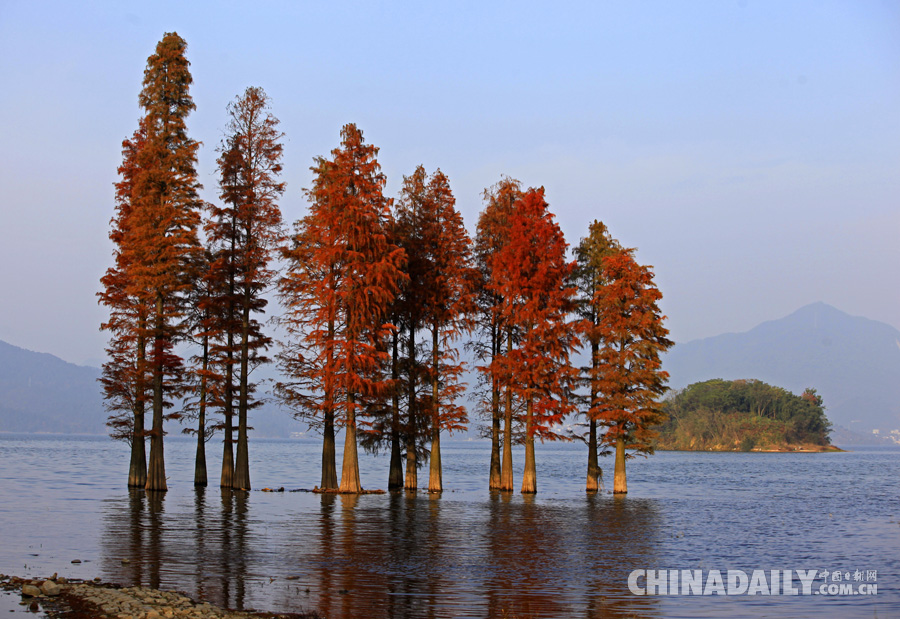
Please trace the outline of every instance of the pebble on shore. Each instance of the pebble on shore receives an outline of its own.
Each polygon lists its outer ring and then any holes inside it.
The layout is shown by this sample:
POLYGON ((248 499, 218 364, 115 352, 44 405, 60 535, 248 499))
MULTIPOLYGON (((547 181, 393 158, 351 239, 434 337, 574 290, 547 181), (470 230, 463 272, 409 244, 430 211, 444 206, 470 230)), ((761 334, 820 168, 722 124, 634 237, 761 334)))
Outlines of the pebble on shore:
POLYGON ((142 587, 120 587, 95 581, 68 581, 62 578, 32 579, 22 578, 0 574, 0 587, 8 591, 19 591, 25 604, 39 601, 51 617, 55 616, 53 610, 66 612, 63 616, 74 619, 80 617, 102 619, 218 619, 282 618, 286 619, 321 618, 317 613, 298 614, 292 613, 285 614, 233 611, 220 608, 207 602, 197 602, 182 593, 142 587))

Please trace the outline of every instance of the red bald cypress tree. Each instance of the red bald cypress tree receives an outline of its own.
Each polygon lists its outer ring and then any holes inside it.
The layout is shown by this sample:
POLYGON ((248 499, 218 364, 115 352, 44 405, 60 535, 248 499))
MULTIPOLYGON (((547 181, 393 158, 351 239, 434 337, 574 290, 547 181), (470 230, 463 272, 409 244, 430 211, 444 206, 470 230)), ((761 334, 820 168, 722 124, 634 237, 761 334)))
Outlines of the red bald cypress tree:
POLYGON ((127 441, 131 449, 128 482, 129 487, 143 487, 146 483, 147 474, 145 422, 145 410, 148 397, 146 370, 146 346, 145 331, 150 309, 142 296, 136 294, 129 282, 130 272, 129 253, 126 249, 127 234, 132 222, 135 177, 138 173, 137 154, 146 141, 146 126, 142 123, 131 139, 124 140, 122 146, 123 161, 118 170, 121 179, 116 185, 116 206, 109 237, 114 244, 114 266, 110 267, 101 279, 103 290, 98 293, 98 301, 109 309, 109 319, 100 326, 111 334, 106 350, 107 359, 103 364, 101 378, 106 409, 111 413, 108 423, 112 437, 127 441))
MULTIPOLYGON (((404 288, 403 316, 408 328, 410 365, 417 365, 415 357, 415 332, 419 325, 429 330, 431 348, 429 358, 422 362, 421 375, 430 383, 423 400, 431 431, 429 490, 433 492, 443 491, 440 443, 441 430, 464 430, 467 419, 466 409, 454 402, 462 390, 459 378, 463 370, 453 343, 462 333, 472 330, 475 305, 475 275, 472 265, 471 243, 460 215, 455 208, 455 201, 446 176, 439 169, 429 177, 420 165, 413 174, 405 178, 396 218, 396 234, 399 244, 407 253, 409 282, 404 288)), ((416 444, 418 422, 417 417, 416 390, 414 386, 410 389, 407 436, 407 489, 416 489, 416 444)))
POLYGON ((294 415, 321 429, 323 437, 322 463, 320 489, 335 491, 338 487, 335 458, 336 454, 336 415, 337 402, 343 397, 336 380, 338 371, 335 348, 339 325, 338 289, 343 281, 339 261, 341 253, 336 232, 314 211, 296 223, 288 245, 282 251, 282 256, 287 265, 285 274, 278 282, 279 297, 285 312, 278 320, 286 335, 277 358, 284 380, 276 384, 275 391, 280 400, 294 411, 294 415))
POLYGON ((627 493, 625 465, 628 450, 639 453, 653 453, 652 440, 657 434, 651 429, 665 420, 660 398, 666 390, 667 373, 661 369, 660 354, 673 344, 667 337, 658 303, 662 296, 653 281, 653 274, 649 267, 638 265, 631 249, 621 249, 603 258, 601 276, 604 282, 595 292, 592 303, 597 319, 597 334, 601 344, 598 351, 599 363, 590 377, 596 386, 597 395, 592 413, 607 429, 601 442, 615 448, 614 494, 627 493))
POLYGON ((481 376, 488 386, 489 394, 484 403, 491 420, 491 454, 489 476, 489 488, 513 492, 512 450, 513 412, 513 395, 511 389, 502 387, 498 373, 493 371, 495 359, 512 346, 513 333, 511 327, 503 324, 498 310, 501 299, 493 288, 488 285, 491 278, 491 261, 496 253, 508 243, 511 216, 515 205, 522 196, 521 183, 514 179, 505 176, 498 183, 484 191, 485 208, 479 216, 475 241, 475 252, 478 281, 477 307, 481 317, 478 324, 482 338, 475 343, 476 355, 486 364, 478 366, 481 376), (504 437, 501 458, 501 435, 504 437), (504 429, 501 434, 501 421, 504 429))
POLYGON ((574 281, 578 288, 578 314, 582 318, 583 339, 590 347, 590 364, 582 369, 583 381, 589 390, 585 414, 588 426, 588 435, 586 440, 588 452, 586 491, 595 493, 599 488, 599 481, 602 475, 598 460, 598 433, 599 419, 602 411, 599 400, 600 394, 599 380, 603 370, 599 352, 604 340, 605 333, 600 324, 600 317, 594 300, 601 287, 606 284, 603 272, 603 260, 621 249, 620 245, 611 237, 606 226, 598 220, 590 224, 588 237, 583 238, 575 250, 577 265, 574 277, 574 281))
POLYGON ((394 327, 385 321, 403 278, 404 251, 389 242, 385 227, 390 213, 390 201, 382 195, 385 181, 376 158, 378 148, 364 143, 362 132, 351 123, 342 128, 342 146, 332 151, 332 159, 318 158, 313 169, 313 186, 307 193, 311 203, 310 213, 301 223, 292 248, 284 252, 289 264, 287 275, 282 280, 281 293, 287 312, 282 322, 300 339, 300 350, 292 349, 290 343, 282 355, 282 366, 292 381, 279 384, 279 391, 288 403, 325 410, 332 406, 335 417, 345 428, 345 442, 339 491, 349 493, 360 492, 357 444, 357 414, 363 401, 383 396, 391 384, 382 373, 388 355, 384 342, 394 327), (302 360, 294 358, 292 350, 314 354, 302 360), (310 387, 322 395, 314 396, 309 393, 310 387))
POLYGON ((575 266, 566 260, 567 244, 544 199, 544 189, 528 189, 515 205, 510 220, 509 241, 492 259, 492 275, 489 286, 501 300, 498 309, 500 319, 517 333, 517 345, 495 359, 496 371, 502 381, 525 402, 524 435, 526 451, 521 493, 534 493, 537 489, 534 438, 560 438, 552 429, 574 408, 568 396, 577 378, 577 370, 570 364, 570 354, 579 343, 576 323, 568 319, 574 308, 575 288, 568 283, 575 266))
MULTIPOLYGON (((230 118, 225 139, 220 150, 219 164, 221 197, 225 204, 223 209, 214 208, 206 232, 219 243, 218 259, 222 262, 218 271, 225 281, 219 286, 225 293, 223 300, 225 323, 227 364, 236 366, 238 421, 237 451, 231 488, 249 490, 248 414, 259 402, 252 397, 256 387, 248 376, 254 368, 268 361, 264 354, 271 341, 255 316, 263 312, 267 304, 263 294, 275 275, 268 263, 283 239, 281 214, 277 202, 284 190, 284 183, 280 181, 283 134, 277 129, 279 122, 270 112, 269 98, 261 88, 249 87, 228 106, 230 118)), ((227 470, 223 476, 223 485, 228 483, 227 470)), ((226 451, 232 437, 226 436, 226 451)))
POLYGON ((140 331, 146 346, 146 368, 152 395, 152 427, 149 432, 151 447, 146 485, 146 490, 167 490, 163 445, 165 410, 172 406, 172 400, 183 395, 182 360, 174 351, 174 346, 184 335, 185 302, 195 277, 196 256, 202 251, 197 238, 200 202, 197 196, 199 186, 195 168, 198 143, 187 136, 186 119, 195 106, 188 91, 192 80, 185 55, 186 43, 176 33, 167 33, 148 60, 139 102, 144 111, 142 122, 147 137, 135 154, 135 171, 131 193, 131 210, 121 246, 123 263, 128 265, 126 292, 149 309, 145 325, 140 331))
MULTIPOLYGON (((402 327, 404 333, 405 357, 396 372, 398 383, 401 382, 406 402, 406 422, 404 426, 405 452, 405 465, 404 488, 414 492, 418 487, 418 468, 420 464, 420 443, 424 443, 423 433, 427 431, 427 418, 423 411, 425 404, 421 390, 424 377, 424 364, 418 357, 420 350, 417 340, 425 315, 425 305, 423 301, 430 280, 433 276, 425 236, 433 242, 432 224, 427 219, 429 211, 428 178, 423 166, 419 166, 413 174, 405 177, 392 226, 392 235, 397 245, 404 250, 406 260, 404 266, 406 278, 402 284, 394 309, 398 327, 402 327)), ((394 389, 402 388, 399 383, 394 389)))

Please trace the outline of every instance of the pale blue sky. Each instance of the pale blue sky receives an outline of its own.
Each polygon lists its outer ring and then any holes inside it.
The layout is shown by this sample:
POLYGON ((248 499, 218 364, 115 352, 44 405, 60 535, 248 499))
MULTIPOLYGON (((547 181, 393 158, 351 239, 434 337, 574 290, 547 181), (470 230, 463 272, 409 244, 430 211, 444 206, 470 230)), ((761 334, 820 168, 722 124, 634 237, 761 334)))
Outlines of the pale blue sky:
POLYGON ((190 135, 203 142, 199 164, 205 199, 215 200, 215 149, 226 123, 225 104, 251 84, 267 90, 286 136, 283 213, 290 223, 303 214, 312 158, 336 147, 342 124, 355 121, 379 153, 391 196, 418 163, 447 172, 469 229, 474 230, 483 189, 506 174, 543 187, 570 243, 576 243, 595 217, 607 223, 613 235, 655 268, 672 337, 680 341, 747 329, 819 300, 900 328, 900 3, 884 1, 808 2, 728 2, 441 3, 204 2, 0 2, 0 300, 0 339, 77 362, 100 358, 106 337, 97 328, 105 313, 94 301, 99 278, 112 259, 107 234, 122 139, 134 132, 139 114, 137 98, 147 57, 165 32, 176 31, 188 41, 197 110, 189 119, 190 135))

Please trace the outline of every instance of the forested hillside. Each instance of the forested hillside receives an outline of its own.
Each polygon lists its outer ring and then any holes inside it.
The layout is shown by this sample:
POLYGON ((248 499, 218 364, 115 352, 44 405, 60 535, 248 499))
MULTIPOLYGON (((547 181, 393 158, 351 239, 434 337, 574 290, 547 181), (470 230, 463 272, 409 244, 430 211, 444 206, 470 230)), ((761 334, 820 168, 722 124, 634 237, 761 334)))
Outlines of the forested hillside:
POLYGON ((772 386, 758 380, 729 380, 715 379, 693 384, 666 400, 664 407, 669 419, 661 425, 658 448, 676 450, 722 451, 739 450, 822 450, 830 446, 829 435, 831 425, 826 416, 822 399, 813 388, 808 388, 799 396, 779 387, 772 386))
POLYGON ((813 303, 783 318, 763 323, 744 333, 733 333, 677 344, 664 358, 664 367, 670 374, 669 387, 680 389, 694 383, 715 378, 731 380, 753 377, 798 393, 813 384, 827 404, 829 419, 836 424, 858 433, 871 435, 872 429, 880 429, 882 434, 900 428, 900 337, 898 330, 887 324, 847 314, 824 303, 813 303))

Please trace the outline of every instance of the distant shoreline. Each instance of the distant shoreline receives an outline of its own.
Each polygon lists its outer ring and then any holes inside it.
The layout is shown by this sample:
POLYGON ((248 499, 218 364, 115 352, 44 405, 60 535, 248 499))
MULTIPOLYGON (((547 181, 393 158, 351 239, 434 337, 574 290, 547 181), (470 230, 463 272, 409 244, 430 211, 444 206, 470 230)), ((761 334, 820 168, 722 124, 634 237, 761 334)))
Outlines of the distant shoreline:
POLYGON ((847 450, 841 448, 833 445, 800 445, 794 446, 775 447, 769 446, 761 448, 755 448, 745 451, 740 449, 730 448, 704 449, 679 449, 658 447, 655 451, 686 452, 711 452, 734 453, 821 453, 846 452, 847 450))

